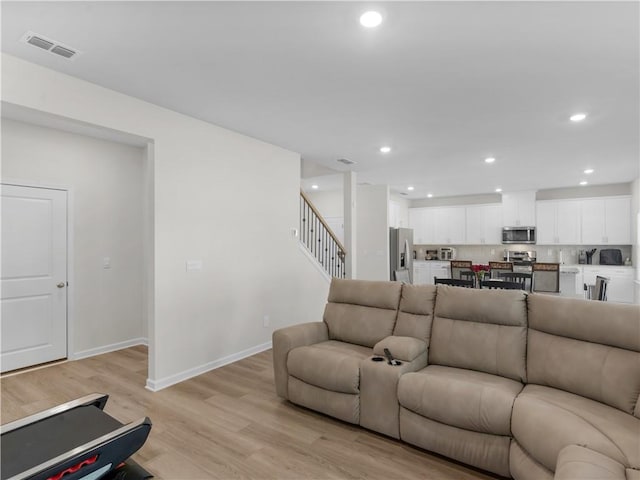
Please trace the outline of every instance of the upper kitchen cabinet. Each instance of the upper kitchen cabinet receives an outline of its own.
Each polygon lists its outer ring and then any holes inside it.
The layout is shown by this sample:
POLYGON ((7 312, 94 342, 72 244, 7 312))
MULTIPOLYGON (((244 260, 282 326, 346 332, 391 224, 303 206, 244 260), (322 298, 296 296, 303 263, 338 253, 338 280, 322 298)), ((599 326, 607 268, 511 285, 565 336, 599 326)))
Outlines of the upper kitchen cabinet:
POLYGON ((536 226, 536 191, 524 191, 520 192, 502 193, 502 226, 536 226))
POLYGON ((542 245, 557 244, 581 244, 581 200, 558 200, 556 201, 537 201, 536 210, 537 243, 542 245))
POLYGON ((501 244, 502 208, 500 204, 490 205, 474 205, 466 207, 466 243, 475 245, 478 244, 501 244))
POLYGON ((389 227, 398 228, 409 228, 409 208, 399 202, 390 199, 389 206, 389 227))
POLYGON ((409 208, 409 227, 414 230, 414 244, 435 244, 435 217, 434 208, 409 208))
POLYGON ((465 207, 440 207, 435 209, 435 234, 434 243, 439 244, 461 244, 465 243, 465 207))
POLYGON ((631 199, 628 195, 619 197, 613 197, 586 199, 582 201, 582 244, 603 245, 609 244, 616 245, 622 245, 631 244, 631 199))
POLYGON ((414 244, 465 244, 465 207, 429 207, 427 208, 413 208, 409 209, 409 224, 410 228, 414 229, 414 244))

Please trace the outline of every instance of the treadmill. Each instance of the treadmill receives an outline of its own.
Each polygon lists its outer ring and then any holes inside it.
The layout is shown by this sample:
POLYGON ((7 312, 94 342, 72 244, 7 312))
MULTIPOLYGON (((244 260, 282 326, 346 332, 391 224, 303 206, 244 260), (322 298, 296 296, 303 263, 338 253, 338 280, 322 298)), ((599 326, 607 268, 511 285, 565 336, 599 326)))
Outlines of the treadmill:
POLYGON ((95 393, 1 426, 0 433, 1 480, 99 480, 116 479, 139 480, 151 478, 150 474, 129 458, 144 444, 151 430, 151 420, 145 417, 125 425, 103 411, 109 395, 95 393))

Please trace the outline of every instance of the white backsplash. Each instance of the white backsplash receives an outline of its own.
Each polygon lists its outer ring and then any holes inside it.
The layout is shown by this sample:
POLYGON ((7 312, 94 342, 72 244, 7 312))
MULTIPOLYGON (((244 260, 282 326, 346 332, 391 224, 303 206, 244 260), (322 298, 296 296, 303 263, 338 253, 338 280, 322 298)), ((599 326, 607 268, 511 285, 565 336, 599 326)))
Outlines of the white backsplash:
MULTIPOLYGON (((537 262, 559 263, 559 251, 562 250, 564 264, 578 264, 578 250, 589 250, 596 248, 597 250, 593 256, 593 264, 599 264, 599 252, 602 247, 608 249, 612 248, 621 249, 623 261, 627 258, 631 258, 631 245, 606 245, 608 246, 596 245, 591 246, 585 245, 564 245, 560 246, 556 245, 505 245, 500 244, 496 245, 446 245, 446 247, 452 247, 456 249, 456 258, 460 260, 470 260, 476 263, 485 263, 489 261, 502 261, 505 249, 516 251, 528 251, 532 250, 537 252, 537 262)), ((435 250, 443 245, 414 245, 417 259, 424 260, 426 250, 435 250)))

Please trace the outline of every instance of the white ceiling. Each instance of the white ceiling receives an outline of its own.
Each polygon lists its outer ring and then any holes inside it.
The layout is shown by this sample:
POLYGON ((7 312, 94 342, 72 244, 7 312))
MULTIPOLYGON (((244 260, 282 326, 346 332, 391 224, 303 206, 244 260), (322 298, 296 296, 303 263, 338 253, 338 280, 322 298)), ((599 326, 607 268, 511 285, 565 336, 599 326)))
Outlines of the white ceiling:
MULTIPOLYGON (((499 185, 506 191, 576 186, 583 178, 594 184, 629 182, 640 176, 639 2, 101 2, 2 2, 2 51, 30 61, 296 151, 306 160, 342 171, 348 169, 335 159, 354 159, 359 182, 390 185, 392 190, 405 192, 408 185, 416 186, 408 198, 490 193, 499 185), (83 52, 72 62, 18 41, 30 29, 83 52), (361 28, 357 17, 369 8, 381 11, 384 23, 376 29, 361 28), (567 117, 582 110, 590 115, 583 123, 571 123, 567 117), (377 149, 384 144, 392 147, 392 152, 383 156, 377 149), (482 160, 491 155, 498 159, 489 167, 482 160), (588 177, 581 172, 589 167, 596 171, 588 177)), ((325 187, 322 176, 304 180, 325 187)))

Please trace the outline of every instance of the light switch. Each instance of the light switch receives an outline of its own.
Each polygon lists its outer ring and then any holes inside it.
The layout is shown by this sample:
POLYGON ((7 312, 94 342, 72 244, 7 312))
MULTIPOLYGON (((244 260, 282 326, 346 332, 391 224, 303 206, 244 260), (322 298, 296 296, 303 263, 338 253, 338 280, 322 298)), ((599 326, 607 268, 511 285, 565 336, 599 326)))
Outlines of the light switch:
POLYGON ((110 269, 111 267, 110 257, 104 257, 103 260, 103 269, 110 269))
POLYGON ((202 260, 187 260, 186 263, 186 270, 187 272, 194 271, 201 271, 203 267, 203 265, 202 260))

